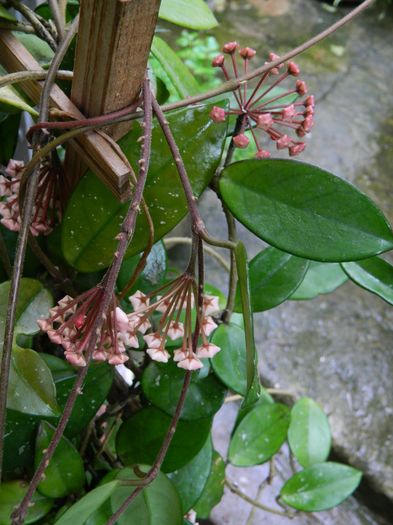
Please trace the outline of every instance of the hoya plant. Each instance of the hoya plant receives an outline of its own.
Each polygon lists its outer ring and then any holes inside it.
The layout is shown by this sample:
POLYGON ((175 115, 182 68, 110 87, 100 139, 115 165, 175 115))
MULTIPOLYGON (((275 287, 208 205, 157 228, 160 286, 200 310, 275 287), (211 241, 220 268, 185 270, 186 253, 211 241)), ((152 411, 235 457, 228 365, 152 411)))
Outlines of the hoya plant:
MULTIPOLYGON (((367 0, 325 31, 279 57, 273 50, 260 57, 247 43, 229 42, 216 52, 216 42, 197 38, 198 46, 211 45, 214 55, 209 64, 196 57, 205 86, 214 87, 206 92, 155 26, 163 20, 192 30, 208 30, 218 24, 204 0, 150 0, 145 2, 55 1, 39 3, 35 10, 17 0, 0 3, 1 118, 0 237, 1 382, 0 393, 0 525, 31 523, 64 525, 137 524, 183 525, 207 518, 227 487, 236 496, 284 518, 299 512, 317 512, 337 506, 357 489, 362 474, 353 467, 330 460, 332 441, 328 419, 319 405, 306 396, 284 405, 276 390, 262 387, 257 358, 262 342, 254 339, 253 317, 290 299, 308 299, 334 290, 347 279, 393 303, 393 268, 380 255, 393 249, 393 232, 379 208, 364 194, 334 173, 300 161, 318 110, 295 57, 344 25, 372 3, 367 0), (140 64, 121 74, 135 89, 133 104, 84 116, 83 108, 113 77, 93 76, 88 88, 88 69, 80 82, 83 43, 105 7, 116 4, 118 9, 135 8, 152 29, 123 34, 120 46, 111 48, 110 62, 116 63, 125 47, 130 46, 125 59, 140 64), (273 483, 275 456, 289 446, 292 474, 280 482, 275 506, 252 500, 226 474, 226 466, 247 467, 270 464, 267 484, 273 483), (237 401, 238 411, 225 458, 217 453, 211 434, 214 417, 224 403, 237 401), (208 187, 221 201, 227 237, 215 238, 207 229, 197 203, 208 187), (226 291, 205 280, 205 257, 214 257, 228 274, 226 291), (239 222, 269 246, 250 259, 236 230, 239 222), (190 246, 187 264, 168 263, 167 249, 174 242, 190 246), (187 234, 179 239, 170 232, 187 216, 187 234), (33 153, 27 162, 21 158, 26 140, 33 153), (113 173, 120 165, 126 169, 120 185, 113 173), (79 86, 80 108, 71 103, 79 86), (77 171, 75 158, 91 168, 77 171), (274 158, 275 149, 285 151, 287 158, 274 158), (25 126, 27 112, 34 122, 25 126)), ((111 44, 104 39, 88 49, 99 65, 111 44)), ((182 33, 182 54, 192 64, 194 36, 182 33)), ((120 31, 125 18, 117 17, 114 31, 120 31)), ((107 91, 114 100, 123 87, 107 91)))

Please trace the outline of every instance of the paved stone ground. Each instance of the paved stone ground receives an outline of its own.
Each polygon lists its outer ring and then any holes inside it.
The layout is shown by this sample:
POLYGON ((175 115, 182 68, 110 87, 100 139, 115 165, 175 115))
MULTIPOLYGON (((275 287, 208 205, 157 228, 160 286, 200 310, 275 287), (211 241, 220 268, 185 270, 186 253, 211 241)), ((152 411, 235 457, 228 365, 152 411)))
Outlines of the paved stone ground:
MULTIPOLYGON (((360 289, 351 283, 347 283, 334 293, 306 302, 287 302, 273 310, 256 316, 256 335, 260 357, 260 371, 265 381, 272 385, 290 390, 299 395, 308 395, 319 401, 327 411, 333 431, 335 448, 351 464, 363 470, 371 487, 393 500, 393 393, 392 389, 393 365, 392 347, 393 333, 393 309, 380 299, 360 289)), ((393 221, 393 208, 388 206, 393 194, 391 171, 393 160, 393 91, 391 87, 393 68, 392 18, 378 20, 377 12, 370 11, 315 49, 304 54, 298 61, 317 100, 316 123, 309 146, 302 159, 319 165, 353 182, 378 203, 389 219, 393 221)), ((283 52, 329 24, 338 16, 324 11, 319 2, 304 0, 285 1, 285 14, 275 17, 265 16, 266 0, 252 0, 252 6, 246 2, 229 2, 221 15, 224 22, 220 41, 237 39, 244 45, 256 46, 259 52, 266 53, 272 49, 283 52), (268 44, 260 44, 262 34, 268 44)), ((374 514, 352 497, 339 509, 309 517, 300 516, 293 521, 296 525, 321 524, 359 524, 389 523, 374 514)), ((232 495, 226 495, 222 503, 213 512, 212 518, 215 524, 239 525, 245 523, 248 515, 247 505, 232 495)), ((210 193, 201 202, 201 209, 211 233, 225 236, 225 225, 214 195, 210 193)), ((261 469, 233 469, 232 476, 252 496, 261 478, 261 469)), ((220 414, 216 424, 216 446, 223 449, 230 416, 220 414)), ((241 227, 239 233, 253 257, 264 244, 241 227)), ((208 275, 213 283, 226 287, 226 275, 210 260, 208 266, 208 275)), ((285 523, 285 518, 268 516, 258 511, 248 525, 285 523)))

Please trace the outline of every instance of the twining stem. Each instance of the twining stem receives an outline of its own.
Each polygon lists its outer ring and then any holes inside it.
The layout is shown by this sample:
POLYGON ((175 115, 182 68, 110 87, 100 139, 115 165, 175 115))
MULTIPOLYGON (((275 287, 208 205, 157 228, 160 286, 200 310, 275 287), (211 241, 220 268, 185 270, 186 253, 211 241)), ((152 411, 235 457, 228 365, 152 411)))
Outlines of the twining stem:
POLYGON ((227 478, 225 480, 225 484, 232 492, 240 497, 244 500, 249 503, 255 507, 273 514, 285 517, 291 519, 295 516, 291 513, 278 510, 265 505, 255 500, 244 493, 234 484, 227 478))
POLYGON ((58 33, 58 37, 59 39, 63 39, 65 34, 64 19, 60 10, 59 5, 57 0, 50 0, 48 1, 51 12, 51 14, 53 19, 58 33))
POLYGON ((79 371, 75 382, 69 396, 61 418, 46 452, 44 453, 40 463, 29 485, 27 492, 19 506, 12 515, 12 525, 21 525, 26 515, 32 497, 44 473, 63 434, 73 409, 77 396, 81 392, 81 388, 88 369, 88 365, 95 347, 98 334, 104 320, 104 316, 112 300, 117 279, 125 253, 135 231, 136 219, 140 210, 140 206, 147 177, 150 160, 152 124, 151 93, 148 78, 144 82, 144 101, 145 113, 143 126, 144 136, 139 174, 132 199, 127 213, 118 236, 119 242, 113 261, 101 284, 105 289, 94 321, 91 330, 91 335, 86 352, 86 359, 87 365, 79 371))
MULTIPOLYGON (((27 182, 21 220, 21 226, 17 241, 6 314, 3 350, 2 354, 0 374, 1 379, 0 384, 0 480, 1 476, 4 448, 4 440, 6 408, 10 366, 16 316, 16 309, 28 238, 39 178, 39 164, 32 173, 27 182)), ((39 120, 46 120, 48 116, 48 97, 56 77, 56 73, 77 29, 78 20, 76 19, 56 52, 48 72, 41 97, 39 120)), ((34 138, 34 146, 38 151, 41 146, 42 136, 34 138)))
POLYGON ((0 23, 0 30, 4 30, 15 31, 21 32, 29 34, 35 34, 36 32, 32 25, 21 22, 17 22, 1 20, 0 23))
MULTIPOLYGON (((21 82, 28 80, 45 80, 47 76, 48 72, 44 70, 27 70, 7 74, 0 77, 0 88, 10 84, 21 82)), ((73 71, 59 70, 56 74, 56 78, 60 80, 73 80, 73 71)), ((3 27, 0 22, 0 29, 4 28, 3 27)))

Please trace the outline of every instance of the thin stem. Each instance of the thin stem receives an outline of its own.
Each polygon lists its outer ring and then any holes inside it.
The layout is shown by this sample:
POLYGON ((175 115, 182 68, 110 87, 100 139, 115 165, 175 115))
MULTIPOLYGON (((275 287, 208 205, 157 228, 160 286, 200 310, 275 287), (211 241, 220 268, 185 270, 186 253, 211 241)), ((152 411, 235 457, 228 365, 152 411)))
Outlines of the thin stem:
POLYGON ((227 478, 225 480, 225 484, 232 492, 240 497, 244 500, 249 503, 255 507, 270 513, 288 518, 293 520, 294 515, 289 512, 285 512, 274 509, 259 502, 250 497, 244 493, 234 484, 227 478))
POLYGON ((57 0, 50 0, 48 1, 51 12, 52 17, 54 21, 58 34, 59 39, 63 39, 65 34, 64 19, 64 18, 61 13, 58 2, 57 0))
POLYGON ((135 490, 130 494, 107 522, 106 525, 115 525, 118 519, 128 507, 131 503, 143 490, 147 486, 156 478, 159 472, 175 433, 180 416, 185 402, 186 396, 192 375, 192 371, 186 371, 182 388, 175 412, 160 450, 155 460, 153 465, 146 475, 142 479, 125 481, 122 484, 136 486, 135 490))
POLYGON ((25 19, 31 24, 35 31, 38 36, 47 42, 50 47, 56 52, 57 48, 57 45, 54 38, 33 10, 21 2, 17 0, 8 0, 7 3, 24 16, 25 19))
MULTIPOLYGON (((18 236, 8 300, 5 324, 3 350, 2 354, 0 375, 1 379, 0 384, 0 480, 1 476, 4 448, 4 436, 5 428, 6 406, 9 378, 9 374, 16 316, 16 309, 27 244, 39 177, 39 166, 36 166, 26 185, 26 191, 23 206, 20 231, 18 236)), ((60 44, 56 52, 48 72, 42 93, 39 120, 47 120, 48 116, 48 100, 49 94, 56 77, 56 72, 69 46, 73 35, 76 31, 77 25, 75 21, 65 39, 60 44)), ((41 136, 34 139, 34 147, 40 149, 41 136)))
MULTIPOLYGON (((27 80, 45 80, 48 74, 48 72, 44 70, 33 70, 29 71, 28 70, 24 71, 21 71, 4 75, 0 77, 0 88, 14 83, 23 82, 27 80)), ((56 74, 56 78, 60 80, 73 80, 73 72, 71 71, 59 70, 56 74)), ((2 28, 1 23, 0 28, 2 28)))
POLYGON ((3 30, 15 31, 22 32, 28 34, 35 34, 36 32, 32 25, 24 23, 25 22, 17 22, 0 20, 0 29, 3 30))
MULTIPOLYGON (((209 246, 204 247, 205 252, 213 258, 228 272, 230 271, 230 267, 226 260, 215 250, 209 246)), ((163 240, 165 247, 167 247, 179 244, 192 245, 192 239, 185 237, 170 237, 163 240)))
POLYGON ((12 525, 22 525, 32 497, 44 473, 63 434, 78 394, 79 393, 88 369, 88 365, 95 347, 99 331, 102 325, 104 316, 113 300, 113 296, 117 278, 127 247, 133 236, 135 229, 136 218, 139 212, 150 160, 150 150, 152 126, 152 117, 149 81, 145 78, 144 85, 144 102, 145 112, 143 154, 140 164, 139 175, 133 197, 119 235, 119 244, 114 259, 101 284, 105 289, 95 318, 90 330, 91 335, 86 350, 86 356, 87 366, 80 370, 69 397, 61 419, 52 439, 31 481, 27 492, 19 506, 12 515, 12 525))

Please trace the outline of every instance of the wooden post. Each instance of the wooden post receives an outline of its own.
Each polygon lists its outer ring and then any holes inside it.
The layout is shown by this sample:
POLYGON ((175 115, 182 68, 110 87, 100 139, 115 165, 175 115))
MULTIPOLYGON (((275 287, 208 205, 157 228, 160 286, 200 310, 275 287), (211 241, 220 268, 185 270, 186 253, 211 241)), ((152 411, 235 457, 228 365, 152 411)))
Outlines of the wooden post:
MULTIPOLYGON (((92 117, 108 113, 130 105, 139 95, 147 65, 149 53, 158 15, 160 0, 81 0, 80 17, 71 99, 86 116, 92 117)), ((72 150, 66 156, 66 171, 73 180, 78 180, 85 168, 72 150)), ((130 124, 124 123, 104 130, 116 140, 130 130, 130 124)))

